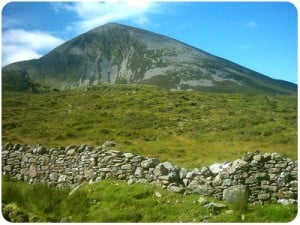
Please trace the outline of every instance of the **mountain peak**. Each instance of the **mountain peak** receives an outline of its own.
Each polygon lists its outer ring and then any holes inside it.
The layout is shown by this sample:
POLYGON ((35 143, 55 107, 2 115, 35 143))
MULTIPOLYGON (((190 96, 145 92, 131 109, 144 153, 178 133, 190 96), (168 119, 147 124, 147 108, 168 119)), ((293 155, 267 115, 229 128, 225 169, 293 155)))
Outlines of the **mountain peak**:
POLYGON ((174 90, 199 90, 225 92, 246 92, 281 93, 292 93, 297 90, 297 86, 288 82, 278 81, 221 58, 215 56, 171 38, 145 30, 116 23, 109 23, 97 27, 63 44, 41 58, 12 64, 3 68, 3 72, 26 73, 34 82, 60 89, 74 88, 80 86, 93 85, 101 83, 128 83, 151 84, 174 90))

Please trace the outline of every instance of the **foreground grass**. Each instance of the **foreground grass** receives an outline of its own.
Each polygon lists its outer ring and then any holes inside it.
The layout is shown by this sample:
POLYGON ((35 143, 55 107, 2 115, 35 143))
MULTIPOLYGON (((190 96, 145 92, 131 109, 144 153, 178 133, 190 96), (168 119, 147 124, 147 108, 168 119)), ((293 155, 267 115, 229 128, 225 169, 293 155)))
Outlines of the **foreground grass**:
MULTIPOLYGON (((16 211, 30 222, 58 222, 62 221, 67 222, 201 222, 205 221, 212 222, 241 222, 241 214, 235 211, 229 214, 225 211, 235 208, 229 204, 227 208, 213 215, 198 202, 199 195, 193 194, 185 196, 180 194, 167 191, 153 185, 145 184, 139 184, 129 185, 123 181, 102 181, 98 183, 90 185, 86 184, 81 186, 73 195, 69 196, 69 189, 61 189, 51 188, 41 185, 31 185, 21 182, 12 181, 7 177, 3 177, 2 188, 2 202, 4 206, 2 212, 7 217, 9 207, 16 211)), ((249 206, 247 211, 244 212, 245 222, 288 222, 294 219, 297 213, 297 205, 285 206, 275 204, 266 206, 249 206)), ((207 198, 211 201, 217 202, 215 199, 207 198)), ((18 217, 12 218, 18 220, 18 217)))
POLYGON ((28 144, 35 144, 39 143, 49 147, 73 144, 79 144, 100 145, 107 140, 115 140, 118 144, 118 149, 164 160, 170 160, 177 165, 191 168, 198 167, 219 161, 232 160, 241 156, 246 152, 258 149, 262 152, 269 152, 273 151, 285 154, 293 159, 297 159, 297 96, 272 96, 249 94, 220 94, 196 92, 172 92, 149 86, 127 85, 102 85, 71 90, 38 94, 4 92, 2 102, 2 142, 18 142, 28 144))

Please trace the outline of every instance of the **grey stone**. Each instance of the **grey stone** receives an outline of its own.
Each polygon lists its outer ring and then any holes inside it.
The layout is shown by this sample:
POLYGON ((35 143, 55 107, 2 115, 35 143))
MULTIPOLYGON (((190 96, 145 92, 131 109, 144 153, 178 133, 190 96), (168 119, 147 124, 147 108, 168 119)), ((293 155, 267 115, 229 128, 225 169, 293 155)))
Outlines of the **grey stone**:
POLYGON ((130 158, 128 159, 135 157, 133 156, 137 156, 135 154, 131 153, 125 153, 123 154, 126 158, 130 158))
POLYGON ((252 184, 257 183, 257 180, 255 176, 251 175, 248 179, 245 180, 245 184, 252 184))
POLYGON ((10 172, 12 170, 12 166, 11 165, 7 165, 3 167, 4 171, 10 172))
POLYGON ((218 186, 222 184, 222 180, 220 176, 221 175, 218 175, 213 179, 212 184, 214 186, 218 186))
POLYGON ((213 187, 207 183, 201 184, 200 185, 198 181, 193 180, 193 182, 192 180, 188 186, 188 190, 189 188, 193 193, 197 193, 203 195, 210 195, 215 192, 214 191, 213 187))
POLYGON ((141 162, 141 167, 146 169, 153 168, 159 164, 160 162, 159 160, 155 158, 150 158, 152 159, 148 159, 141 162))
POLYGON ((52 173, 50 173, 49 176, 50 181, 57 181, 58 179, 58 174, 54 172, 52 173))
POLYGON ((296 204, 298 202, 296 200, 292 199, 278 199, 277 202, 281 204, 286 205, 296 204))
POLYGON ((66 155, 71 156, 75 155, 76 153, 76 149, 70 149, 66 151, 66 155))
POLYGON ((214 214, 223 209, 227 208, 228 207, 224 204, 220 203, 211 202, 203 206, 208 210, 208 211, 214 214))
POLYGON ((203 167, 200 172, 202 176, 203 175, 205 177, 211 176, 212 174, 212 173, 208 167, 203 167))
POLYGON ((189 171, 188 173, 187 171, 186 177, 187 179, 191 179, 195 177, 197 175, 191 171, 189 171))
POLYGON ((263 194, 258 194, 257 198, 260 200, 266 200, 270 199, 270 194, 268 193, 261 193, 263 194))
POLYGON ((160 192, 156 191, 155 194, 156 197, 161 198, 162 196, 160 192))
POLYGON ((199 204, 201 205, 205 205, 209 203, 209 202, 204 196, 200 196, 198 200, 199 204))
POLYGON ((67 176, 65 175, 60 175, 58 179, 58 183, 66 182, 67 180, 67 176))
POLYGON ((186 176, 188 172, 189 171, 185 168, 181 168, 179 172, 179 178, 182 179, 186 178, 186 176))
POLYGON ((232 180, 230 179, 225 179, 224 181, 223 179, 222 186, 228 186, 232 185, 232 180))
POLYGON ((291 191, 281 191, 281 189, 278 193, 278 198, 281 199, 294 199, 295 197, 295 193, 294 193, 291 191))
POLYGON ((131 170, 132 169, 132 165, 130 164, 124 164, 126 165, 122 165, 121 168, 123 170, 131 170))
POLYGON ((109 168, 100 168, 99 171, 102 172, 110 172, 113 171, 109 168))
POLYGON ((33 165, 31 165, 28 171, 28 176, 31 178, 35 178, 37 175, 37 171, 35 166, 33 165))
POLYGON ((254 156, 256 154, 252 152, 249 152, 245 154, 242 158, 242 160, 246 161, 247 162, 253 161, 252 160, 254 156))
POLYGON ((143 170, 141 167, 137 167, 134 173, 134 175, 141 176, 142 176, 143 170))
POLYGON ((255 160, 258 162, 260 162, 262 159, 263 158, 261 154, 256 154, 258 155, 254 155, 253 158, 255 160))
POLYGON ((234 169, 246 167, 249 163, 241 159, 238 159, 232 162, 232 168, 234 168, 234 169))
POLYGON ((185 189, 183 187, 175 185, 169 185, 168 189, 173 192, 179 193, 183 193, 185 189))
POLYGON ((102 144, 102 148, 116 147, 115 146, 117 145, 116 142, 112 141, 107 141, 102 144))
POLYGON ((157 176, 161 176, 168 175, 168 174, 172 167, 172 164, 171 164, 167 162, 163 163, 159 163, 155 168, 154 171, 154 175, 157 176))
POLYGON ((218 174, 222 169, 223 163, 215 163, 209 166, 209 170, 214 174, 218 174))
POLYGON ((236 185, 234 186, 229 187, 226 189, 224 189, 223 194, 223 201, 229 202, 233 202, 240 199, 237 198, 243 199, 241 198, 247 198, 247 187, 244 185, 236 185))

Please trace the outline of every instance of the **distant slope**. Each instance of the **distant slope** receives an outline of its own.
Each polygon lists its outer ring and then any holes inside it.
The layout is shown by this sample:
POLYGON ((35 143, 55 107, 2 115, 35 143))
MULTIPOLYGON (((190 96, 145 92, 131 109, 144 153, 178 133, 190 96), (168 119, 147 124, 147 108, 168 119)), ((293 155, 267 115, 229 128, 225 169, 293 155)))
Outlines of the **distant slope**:
POLYGON ((236 92, 269 93, 289 94, 297 92, 297 85, 285 81, 275 80, 224 59, 212 55, 208 53, 168 37, 157 34, 144 30, 123 25, 110 23, 96 28, 77 37, 63 44, 39 59, 14 63, 3 68, 3 72, 12 71, 26 71, 32 80, 42 85, 60 89, 65 89, 102 83, 130 83, 153 84, 164 88, 178 90, 203 90, 219 92, 236 92))
POLYGON ((43 93, 39 94, 5 93, 2 102, 2 142, 33 144, 39 143, 49 147, 86 144, 93 145, 100 145, 108 140, 117 141, 119 149, 150 157, 156 157, 162 160, 171 160, 177 165, 193 168, 227 160, 235 160, 236 156, 257 149, 263 152, 274 152, 283 153, 292 158, 297 158, 297 95, 280 95, 209 93, 195 91, 177 92, 169 91, 148 85, 121 85, 115 84, 79 88, 57 92, 43 93))
POLYGON ((36 93, 39 85, 35 84, 29 77, 24 74, 9 72, 3 72, 2 75, 2 91, 12 91, 29 92, 36 93))

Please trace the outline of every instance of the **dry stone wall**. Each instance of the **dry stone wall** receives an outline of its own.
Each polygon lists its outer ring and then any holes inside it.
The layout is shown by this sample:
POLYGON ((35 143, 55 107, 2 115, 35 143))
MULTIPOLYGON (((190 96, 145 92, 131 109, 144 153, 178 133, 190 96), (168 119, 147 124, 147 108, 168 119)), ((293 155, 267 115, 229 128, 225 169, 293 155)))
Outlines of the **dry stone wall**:
POLYGON ((116 144, 112 142, 107 142, 97 148, 86 145, 62 147, 49 149, 39 145, 35 146, 8 143, 2 146, 2 173, 10 175, 13 179, 25 181, 31 183, 43 183, 52 186, 62 187, 67 186, 75 186, 85 181, 90 182, 97 182, 103 179, 115 179, 126 180, 128 184, 139 183, 150 183, 155 184, 174 192, 187 193, 198 193, 202 195, 212 196, 227 201, 232 201, 235 196, 239 193, 247 193, 249 203, 263 203, 280 202, 284 204, 295 203, 297 198, 297 161, 282 156, 276 153, 268 153, 262 154, 257 151, 248 153, 241 158, 232 162, 216 163, 206 167, 190 170, 176 166, 169 162, 160 162, 160 159, 143 157, 132 153, 125 153, 110 149, 116 144))

